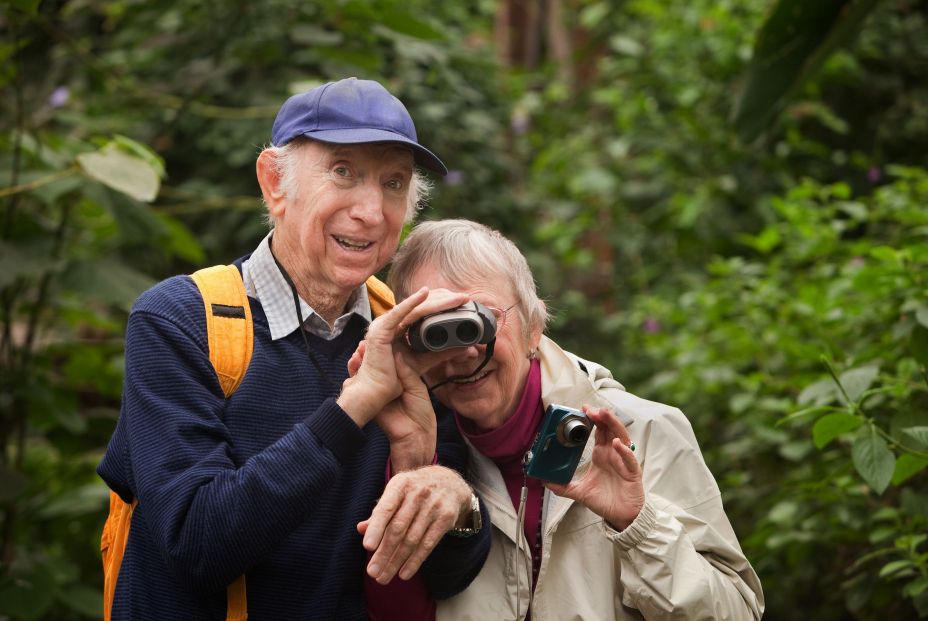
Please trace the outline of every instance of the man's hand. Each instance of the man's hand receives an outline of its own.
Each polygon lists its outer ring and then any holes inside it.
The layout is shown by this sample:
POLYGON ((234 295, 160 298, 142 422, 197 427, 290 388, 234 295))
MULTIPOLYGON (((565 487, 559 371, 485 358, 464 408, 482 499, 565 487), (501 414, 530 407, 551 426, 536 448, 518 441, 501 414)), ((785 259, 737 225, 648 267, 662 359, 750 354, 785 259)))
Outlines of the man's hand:
POLYGON ((386 584, 397 574, 404 580, 410 579, 442 538, 456 523, 461 515, 470 512, 471 488, 458 473, 448 468, 436 465, 398 474, 389 481, 370 518, 358 524, 358 531, 364 535, 363 547, 374 553, 367 567, 368 574, 381 584, 386 584))
POLYGON ((644 504, 645 498, 641 468, 630 446, 631 442, 627 431, 617 416, 605 408, 594 408, 584 405, 583 410, 596 427, 591 467, 582 478, 564 485, 552 483, 545 484, 551 491, 560 496, 574 499, 605 519, 614 529, 623 530, 636 518, 644 504))

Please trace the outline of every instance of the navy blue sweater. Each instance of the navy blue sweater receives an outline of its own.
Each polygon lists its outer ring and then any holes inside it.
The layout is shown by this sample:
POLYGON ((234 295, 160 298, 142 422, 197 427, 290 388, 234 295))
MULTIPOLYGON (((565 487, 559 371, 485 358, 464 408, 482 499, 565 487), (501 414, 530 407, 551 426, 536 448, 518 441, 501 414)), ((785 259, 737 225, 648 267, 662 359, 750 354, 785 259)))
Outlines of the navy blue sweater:
MULTIPOLYGON (((139 297, 130 315, 126 337, 126 372, 121 416, 97 473, 127 502, 139 498, 115 593, 114 619, 225 619, 227 585, 245 573, 249 621, 300 619, 366 619, 362 582, 367 557, 355 524, 368 517, 383 490, 389 443, 373 422, 361 430, 334 401, 347 374, 345 365, 367 326, 355 316, 341 336, 329 342, 309 334, 310 344, 331 382, 319 377, 298 331, 274 343, 262 307, 253 298, 254 354, 242 384, 230 399, 225 399, 208 356, 203 302, 190 277, 168 278, 139 297)), ((489 549, 489 528, 468 539, 444 538, 420 571, 433 597, 448 597, 463 589, 478 572, 489 549)), ((463 471, 467 454, 450 416, 439 415, 439 462, 463 471)))

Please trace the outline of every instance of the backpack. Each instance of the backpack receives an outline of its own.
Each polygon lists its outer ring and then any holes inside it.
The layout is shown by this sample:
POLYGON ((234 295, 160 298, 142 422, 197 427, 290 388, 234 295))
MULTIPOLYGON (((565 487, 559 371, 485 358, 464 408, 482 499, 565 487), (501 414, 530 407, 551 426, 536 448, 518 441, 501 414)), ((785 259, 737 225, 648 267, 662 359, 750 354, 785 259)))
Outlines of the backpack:
MULTIPOLYGON (((253 321, 249 303, 240 271, 235 265, 220 265, 199 270, 191 275, 201 294, 205 307, 209 357, 226 398, 230 398, 240 384, 247 371, 253 351, 253 321)), ((110 510, 101 535, 101 551, 104 573, 104 620, 110 621, 117 580, 128 538, 132 515, 138 501, 137 497, 130 503, 125 502, 114 492, 110 490, 110 510)), ((247 617, 247 603, 244 574, 227 587, 227 610, 226 621, 245 621, 247 617)), ((366 283, 373 316, 378 316, 388 311, 395 304, 392 290, 372 275, 366 283)))

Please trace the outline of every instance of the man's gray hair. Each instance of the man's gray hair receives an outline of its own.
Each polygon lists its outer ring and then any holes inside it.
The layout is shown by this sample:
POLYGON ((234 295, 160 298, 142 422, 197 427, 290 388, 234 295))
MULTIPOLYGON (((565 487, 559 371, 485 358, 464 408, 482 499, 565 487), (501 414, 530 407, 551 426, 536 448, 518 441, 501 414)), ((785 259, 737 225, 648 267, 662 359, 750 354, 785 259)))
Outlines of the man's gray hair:
MULTIPOLYGON (((303 147, 311 140, 306 138, 294 140, 282 147, 268 146, 264 149, 273 155, 273 165, 278 176, 281 190, 289 199, 294 200, 299 196, 299 178, 297 173, 300 167, 305 164, 302 158, 304 151, 303 147)), ((426 203, 432 187, 431 183, 428 178, 417 169, 414 168, 407 199, 406 223, 412 222, 421 207, 426 203)), ((275 223, 274 218, 268 213, 266 217, 271 228, 275 223)))
POLYGON ((410 295, 411 280, 421 268, 431 265, 438 269, 452 284, 463 289, 473 285, 486 282, 498 286, 498 291, 511 291, 515 293, 517 307, 523 319, 525 335, 535 326, 545 327, 548 317, 546 307, 538 297, 535 281, 525 258, 514 243, 497 231, 479 223, 463 219, 422 222, 414 227, 395 255, 389 272, 388 283, 399 301, 410 295))

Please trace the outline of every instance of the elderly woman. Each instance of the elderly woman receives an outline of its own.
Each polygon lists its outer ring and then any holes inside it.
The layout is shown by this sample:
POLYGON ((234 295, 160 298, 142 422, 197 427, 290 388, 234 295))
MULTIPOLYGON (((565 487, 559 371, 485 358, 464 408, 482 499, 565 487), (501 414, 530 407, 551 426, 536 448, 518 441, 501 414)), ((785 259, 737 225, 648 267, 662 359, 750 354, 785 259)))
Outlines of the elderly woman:
POLYGON ((422 223, 415 227, 394 259, 388 282, 399 300, 427 286, 433 295, 442 295, 442 289, 460 292, 491 309, 498 321, 492 355, 485 361, 487 344, 462 348, 455 357, 432 368, 423 377, 438 402, 452 410, 470 451, 469 480, 490 509, 493 530, 490 556, 479 575, 463 593, 437 604, 439 619, 589 619, 760 619, 763 609, 763 595, 758 578, 743 553, 723 508, 718 487, 704 461, 690 425, 679 409, 630 395, 606 369, 563 350, 543 334, 547 316, 525 259, 512 242, 487 227, 464 219, 422 223), (573 479, 565 486, 526 477, 522 462, 537 433, 546 407, 552 403, 583 409, 595 426, 573 479))

